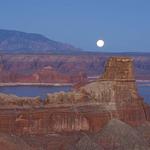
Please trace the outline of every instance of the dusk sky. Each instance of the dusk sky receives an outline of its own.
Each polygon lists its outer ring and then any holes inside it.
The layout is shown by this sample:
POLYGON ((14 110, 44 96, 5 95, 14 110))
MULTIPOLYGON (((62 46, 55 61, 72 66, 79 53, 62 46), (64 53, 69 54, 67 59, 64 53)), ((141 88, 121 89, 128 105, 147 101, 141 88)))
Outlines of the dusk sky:
POLYGON ((54 40, 72 44, 85 50, 111 52, 109 51, 118 52, 128 51, 130 52, 134 51, 141 52, 150 52, 150 0, 0 0, 0 29, 10 29, 22 31, 42 34, 54 40), (96 42, 98 39, 102 39, 105 41, 105 45, 103 48, 99 48, 96 46, 96 42))

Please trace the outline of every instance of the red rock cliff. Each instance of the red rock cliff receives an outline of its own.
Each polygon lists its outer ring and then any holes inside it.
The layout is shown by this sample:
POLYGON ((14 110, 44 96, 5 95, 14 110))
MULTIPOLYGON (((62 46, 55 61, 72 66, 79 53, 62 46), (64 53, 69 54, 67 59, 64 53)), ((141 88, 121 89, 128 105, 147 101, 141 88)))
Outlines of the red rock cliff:
POLYGON ((110 119, 115 118, 119 119, 133 126, 137 126, 146 121, 149 117, 149 107, 145 107, 143 100, 138 94, 134 78, 132 62, 130 58, 118 57, 116 58, 110 58, 106 66, 103 76, 99 79, 80 88, 79 90, 66 93, 61 93, 49 94, 47 98, 44 102, 37 100, 33 100, 33 102, 28 98, 17 100, 20 98, 15 99, 14 97, 10 96, 0 97, 1 102, 0 121, 0 131, 22 135, 27 134, 27 135, 34 134, 46 134, 54 132, 70 132, 79 131, 96 132, 100 130, 110 119))

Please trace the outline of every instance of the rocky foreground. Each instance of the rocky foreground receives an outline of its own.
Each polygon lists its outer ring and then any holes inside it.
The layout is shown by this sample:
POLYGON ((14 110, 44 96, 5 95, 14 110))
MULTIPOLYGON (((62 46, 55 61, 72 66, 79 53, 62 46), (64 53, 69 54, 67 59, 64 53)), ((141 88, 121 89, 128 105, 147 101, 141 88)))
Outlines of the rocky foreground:
POLYGON ((20 146, 25 149, 42 150, 150 150, 150 106, 144 102, 143 98, 138 93, 136 86, 135 77, 133 71, 133 66, 132 59, 125 57, 111 57, 106 65, 103 75, 97 80, 87 84, 78 86, 78 89, 66 93, 62 92, 53 94, 48 94, 47 98, 42 102, 39 97, 31 98, 23 97, 21 98, 14 95, 10 95, 0 94, 0 149, 3 150, 20 150, 20 146))

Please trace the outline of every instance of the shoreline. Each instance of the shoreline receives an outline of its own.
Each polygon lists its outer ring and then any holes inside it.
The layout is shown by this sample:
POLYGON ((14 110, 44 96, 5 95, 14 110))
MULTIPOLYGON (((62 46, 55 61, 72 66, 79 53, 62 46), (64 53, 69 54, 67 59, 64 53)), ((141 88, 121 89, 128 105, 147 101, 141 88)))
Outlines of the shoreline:
MULTIPOLYGON (((72 86, 75 84, 71 83, 28 83, 14 82, 15 83, 9 82, 11 83, 0 83, 0 87, 7 86, 72 86)), ((150 80, 136 80, 137 83, 149 83, 150 81, 150 80)))
POLYGON ((150 83, 150 80, 136 80, 137 83, 150 83))
POLYGON ((0 87, 7 86, 73 86, 73 83, 23 83, 17 82, 15 83, 0 83, 0 87))
POLYGON ((146 80, 148 79, 144 80, 137 79, 136 81, 139 82, 150 82, 149 78, 148 80, 146 80))

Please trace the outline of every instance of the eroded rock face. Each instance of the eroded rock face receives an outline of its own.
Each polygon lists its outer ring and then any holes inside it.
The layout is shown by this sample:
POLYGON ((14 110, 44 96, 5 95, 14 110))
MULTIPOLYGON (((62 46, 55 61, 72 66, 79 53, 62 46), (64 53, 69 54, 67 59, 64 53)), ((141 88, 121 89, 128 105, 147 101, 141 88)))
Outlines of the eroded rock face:
POLYGON ((123 103, 127 104, 128 103, 133 103, 137 102, 140 98, 140 97, 136 88, 136 85, 133 70, 132 61, 130 58, 118 57, 114 57, 110 58, 106 65, 104 74, 102 76, 99 80, 94 82, 90 84, 88 84, 81 88, 82 90, 82 88, 88 93, 93 94, 94 98, 95 96, 99 102, 116 102, 116 104, 123 103))
POLYGON ((71 114, 61 114, 63 113, 59 114, 56 113, 52 115, 50 119, 51 119, 52 123, 52 130, 56 132, 68 131, 72 132, 70 131, 89 131, 89 127, 90 129, 89 124, 87 118, 83 116, 80 114, 73 114, 75 113, 71 114))
MULTIPOLYGON (((2 54, 0 57, 0 67, 1 65, 0 80, 2 82, 16 82, 17 79, 21 82, 37 82, 35 76, 34 78, 34 74, 42 70, 46 67, 50 66, 59 74, 69 76, 75 75, 72 79, 76 77, 80 71, 84 72, 89 76, 98 76, 103 73, 104 65, 107 60, 112 54, 93 53, 87 54, 89 53, 81 53, 83 54, 75 55, 66 55, 42 54, 10 54, 2 54)), ((132 54, 132 58, 133 58, 135 63, 134 64, 136 72, 136 78, 142 80, 149 80, 150 78, 150 55, 148 54, 142 54, 142 52, 139 56, 139 54, 132 54)), ((58 78, 57 82, 61 82, 63 80, 63 76, 62 75, 62 79, 58 78)), ((49 80, 50 83, 53 80, 49 80)))
MULTIPOLYGON (((17 73, 14 71, 11 72, 7 71, 1 71, 0 77, 0 82, 3 83, 36 83, 70 83, 83 82, 87 81, 87 78, 86 73, 82 72, 80 72, 74 75, 69 75, 59 72, 52 67, 51 66, 48 66, 44 67, 31 73, 17 73)), ((1 67, 0 69, 1 70, 1 67)))
MULTIPOLYGON (((149 106, 144 105, 143 99, 139 96, 134 78, 133 67, 132 60, 129 58, 120 57, 118 58, 110 58, 107 64, 106 65, 105 71, 102 77, 96 81, 88 84, 82 87, 76 92, 62 93, 52 94, 48 95, 46 103, 47 105, 56 103, 59 104, 72 104, 76 105, 83 104, 97 104, 99 108, 97 111, 101 117, 101 114, 109 114, 106 116, 110 116, 105 119, 107 120, 98 118, 99 117, 92 116, 92 119, 89 116, 89 120, 91 120, 96 117, 96 120, 101 120, 100 122, 104 122, 102 120, 109 121, 108 120, 114 117, 118 118, 124 121, 133 125, 137 125, 143 122, 149 118, 149 106)), ((95 127, 93 127, 93 121, 92 124, 91 122, 92 129, 100 130, 100 128, 97 129, 97 126, 95 122, 95 127)), ((80 112, 80 110, 77 111, 80 112)))
POLYGON ((130 58, 118 57, 120 58, 110 58, 106 65, 105 71, 101 78, 99 80, 92 83, 88 84, 83 87, 80 88, 90 95, 95 98, 95 102, 96 101, 102 105, 106 104, 108 107, 104 110, 107 110, 113 116, 111 117, 116 117, 118 118, 134 125, 144 121, 147 119, 146 110, 144 107, 144 103, 142 98, 139 95, 136 87, 136 83, 135 83, 133 70, 132 61, 130 58), (115 116, 114 116, 113 112, 116 112, 115 116))
MULTIPOLYGON (((66 93, 62 93, 48 94, 47 98, 43 103, 38 99, 34 99, 26 98, 22 99, 14 96, 0 95, 0 104, 4 109, 0 113, 0 122, 0 131, 7 132, 7 133, 12 132, 19 135, 26 134, 47 134, 53 132, 70 132, 79 131, 96 132, 100 130, 107 124, 109 120, 113 118, 117 118, 133 126, 136 126, 146 121, 149 115, 148 108, 146 109, 143 101, 139 95, 135 84, 132 62, 130 58, 119 57, 115 58, 110 58, 106 66, 103 76, 96 81, 87 84, 78 89, 71 92, 66 93), (15 111, 11 109, 16 107, 15 111)), ((49 67, 44 69, 50 70, 53 68, 49 67)))
MULTIPOLYGON (((6 133, 10 135, 16 135, 17 142, 19 141, 18 136, 22 137, 29 145, 23 146, 27 149, 34 148, 38 150, 76 150, 83 149, 96 150, 100 149, 105 150, 148 150, 150 145, 148 145, 150 137, 148 131, 150 127, 149 123, 150 117, 150 106, 144 103, 143 99, 139 96, 134 78, 132 62, 130 58, 118 57, 116 58, 110 58, 106 66, 105 71, 102 77, 75 90, 67 93, 63 92, 51 94, 48 94, 46 100, 42 102, 38 97, 33 98, 25 97, 19 97, 12 95, 0 94, 0 132, 6 133), (135 126, 137 130, 134 129, 135 126)), ((3 145, 4 150, 14 146, 15 150, 19 149, 11 137, 9 143, 3 143, 0 136, 0 149, 3 145)), ((46 71, 53 70, 50 66, 49 68, 45 68, 46 71)), ((42 76, 45 76, 45 72, 42 70, 42 76)), ((25 144, 21 141, 22 145, 25 144)))
POLYGON ((106 64, 104 73, 101 78, 101 79, 108 80, 134 80, 135 78, 133 72, 133 60, 131 58, 123 57, 111 57, 107 63, 106 64))

